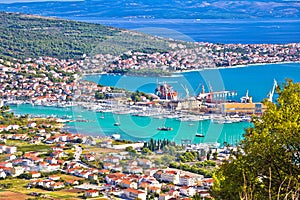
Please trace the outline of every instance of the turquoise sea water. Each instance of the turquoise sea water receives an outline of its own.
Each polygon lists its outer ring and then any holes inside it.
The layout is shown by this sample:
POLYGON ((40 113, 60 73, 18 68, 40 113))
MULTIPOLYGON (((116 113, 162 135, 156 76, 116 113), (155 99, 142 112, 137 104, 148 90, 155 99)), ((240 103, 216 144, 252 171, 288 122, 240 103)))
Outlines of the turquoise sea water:
POLYGON ((184 140, 188 139, 193 143, 213 143, 217 142, 221 144, 225 141, 229 143, 234 144, 241 139, 245 129, 251 125, 247 122, 230 124, 214 124, 208 120, 200 122, 181 122, 175 119, 156 119, 148 117, 140 117, 128 115, 118 115, 110 113, 104 113, 104 119, 101 118, 103 114, 82 109, 78 107, 68 108, 47 107, 41 106, 34 106, 27 104, 22 104, 24 105, 11 106, 12 111, 17 114, 21 114, 48 115, 46 116, 54 115, 61 116, 68 115, 72 115, 74 119, 88 119, 88 122, 76 122, 67 123, 63 130, 75 133, 79 133, 97 136, 109 136, 115 133, 119 133, 121 135, 121 139, 126 139, 136 141, 143 141, 151 139, 149 138, 159 139, 163 139, 165 138, 180 143, 182 139, 184 140), (164 125, 174 129, 171 131, 158 131, 157 128, 164 125), (195 134, 200 132, 204 134, 205 138, 199 138, 195 137, 195 134), (117 127, 113 125, 117 120, 122 125, 117 127))
MULTIPOLYGON (((174 119, 156 119, 148 117, 140 117, 128 115, 117 115, 110 113, 105 113, 104 119, 101 119, 102 114, 91 111, 84 110, 78 107, 70 108, 64 108, 48 107, 25 105, 12 106, 12 111, 18 114, 37 114, 50 115, 54 114, 59 116, 72 115, 74 119, 88 119, 90 122, 74 122, 66 124, 64 130, 74 132, 91 135, 108 136, 117 133, 121 134, 121 139, 127 139, 137 141, 143 141, 151 138, 160 139, 166 138, 179 143, 183 140, 188 139, 193 143, 208 142, 217 142, 221 144, 225 141, 232 144, 241 139, 245 129, 250 126, 250 123, 216 124, 210 122, 209 120, 200 122, 181 122, 174 119), (157 128, 163 125, 173 127, 173 131, 158 131, 157 128), (198 138, 194 135, 201 132, 204 134, 205 138, 198 138), (117 127, 113 125, 119 119, 121 126, 117 127)), ((106 85, 111 85, 128 89, 133 91, 137 90, 148 92, 153 92, 157 82, 166 81, 174 86, 179 92, 179 96, 184 97, 185 93, 182 87, 184 85, 190 88, 190 94, 197 93, 200 91, 199 84, 205 84, 206 88, 210 83, 215 91, 222 89, 232 90, 236 90, 238 93, 237 101, 243 95, 248 88, 249 94, 253 96, 254 101, 260 101, 267 96, 267 93, 271 90, 274 77, 281 85, 287 77, 296 81, 300 81, 300 63, 294 63, 292 64, 280 64, 253 66, 249 67, 213 70, 206 70, 199 72, 192 72, 177 74, 171 77, 143 77, 111 75, 97 75, 84 77, 85 79, 106 85)))
POLYGON ((256 65, 245 67, 218 69, 213 69, 176 74, 171 77, 142 77, 132 76, 110 75, 92 75, 84 77, 84 79, 95 82, 100 84, 113 86, 121 88, 125 88, 132 91, 136 91, 137 90, 149 93, 153 93, 155 89, 157 82, 161 82, 165 81, 173 86, 173 88, 179 92, 179 97, 183 98, 187 95, 183 87, 188 87, 190 96, 191 95, 199 94, 202 85, 204 85, 207 92, 210 84, 213 90, 213 91, 228 90, 235 90, 238 94, 235 100, 239 101, 240 97, 244 96, 247 90, 249 90, 249 95, 253 97, 253 101, 261 101, 266 98, 273 86, 274 78, 281 85, 287 78, 300 82, 300 63, 287 63, 285 64, 278 64, 256 65))

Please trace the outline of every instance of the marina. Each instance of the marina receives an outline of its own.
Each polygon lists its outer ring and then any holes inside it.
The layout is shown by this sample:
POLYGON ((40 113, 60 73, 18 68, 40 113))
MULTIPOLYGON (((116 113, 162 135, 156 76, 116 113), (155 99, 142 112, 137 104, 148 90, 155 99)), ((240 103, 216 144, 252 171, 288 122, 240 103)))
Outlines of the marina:
POLYGON ((163 82, 172 83, 173 90, 177 91, 179 99, 186 97, 186 92, 182 85, 187 86, 190 96, 197 96, 201 91, 201 86, 204 85, 207 92, 210 84, 214 91, 233 91, 238 94, 231 100, 240 101, 241 96, 244 96, 246 91, 248 90, 252 97, 253 102, 259 102, 268 97, 268 95, 273 86, 274 78, 279 83, 283 83, 287 77, 295 81, 300 81, 300 63, 283 63, 281 64, 276 64, 254 65, 217 69, 208 69, 200 71, 194 71, 175 74, 177 75, 166 77, 148 77, 109 75, 110 74, 98 75, 88 75, 82 78, 102 85, 113 86, 119 88, 124 88, 130 91, 135 91, 137 90, 148 93, 153 93, 157 85, 157 82, 163 82))
MULTIPOLYGON (((100 136, 110 136, 116 133, 120 134, 120 138, 136 141, 145 141, 151 138, 160 139, 169 139, 179 144, 188 139, 192 144, 207 143, 225 143, 234 144, 242 139, 245 129, 251 126, 249 115, 241 115, 235 114, 225 115, 212 113, 208 114, 191 112, 188 105, 186 109, 175 109, 172 104, 168 109, 161 107, 138 105, 119 105, 112 102, 99 102, 97 103, 77 102, 70 103, 65 106, 61 106, 57 104, 37 105, 33 105, 29 102, 13 101, 11 105, 12 111, 16 114, 24 114, 28 113, 30 116, 45 117, 57 117, 62 119, 66 124, 63 130, 78 133, 100 136), (157 130, 163 127, 174 129, 172 131, 168 130, 157 130)), ((97 78, 99 84, 112 85, 133 91, 138 90, 149 93, 153 93, 157 85, 157 81, 168 84, 172 83, 172 92, 165 90, 167 98, 165 101, 170 102, 169 98, 176 94, 178 99, 188 98, 188 104, 196 100, 191 99, 192 94, 195 96, 201 93, 201 88, 198 83, 204 83, 204 80, 209 78, 209 84, 204 85, 206 90, 210 92, 210 84, 214 92, 221 91, 232 91, 226 92, 227 96, 233 97, 233 100, 239 102, 241 98, 246 97, 245 93, 248 89, 248 99, 251 95, 252 101, 260 102, 263 98, 268 98, 268 93, 274 91, 272 86, 275 78, 281 84, 287 76, 296 81, 300 81, 300 70, 299 63, 291 64, 263 65, 244 68, 235 68, 215 70, 206 70, 199 72, 193 72, 183 73, 173 77, 147 77, 132 77, 116 75, 103 75, 97 78), (216 74, 222 74, 222 88, 218 84, 209 77, 215 77, 216 74), (257 74, 258 72, 262 76, 256 76, 255 81, 250 78, 246 79, 246 74, 257 74), (189 94, 185 91, 188 87, 189 94), (135 86, 131 87, 134 81, 135 86)), ((93 76, 88 76, 88 79, 92 81, 93 76)), ((210 105, 211 101, 206 104, 210 105)))
POLYGON ((136 141, 146 141, 151 138, 158 139, 168 139, 174 141, 179 144, 184 140, 189 139, 192 144, 207 143, 215 143, 217 142, 221 144, 225 141, 230 144, 234 144, 241 139, 245 129, 251 125, 249 122, 243 122, 228 124, 216 124, 209 120, 202 120, 203 125, 202 129, 199 121, 194 121, 192 127, 190 122, 182 122, 173 118, 166 118, 158 119, 160 118, 134 116, 129 114, 121 115, 117 115, 110 112, 104 113, 104 118, 104 119, 99 118, 103 115, 103 113, 95 112, 84 109, 80 107, 66 108, 35 106, 28 104, 21 104, 20 106, 12 105, 11 110, 16 114, 24 114, 28 113, 30 116, 41 117, 62 117, 66 115, 71 116, 75 116, 66 123, 63 129, 65 131, 69 131, 73 133, 78 133, 97 136, 111 136, 116 133, 120 134, 120 139, 124 139, 136 141), (173 131, 167 131, 157 130, 158 127, 162 127, 162 123, 166 127, 172 127, 173 131), (75 120, 78 115, 82 116, 82 119, 88 119, 88 122, 79 122, 75 120), (195 132, 201 132, 205 133, 206 137, 204 138, 195 136, 195 132), (115 121, 119 119, 121 126, 114 126, 115 121), (224 133, 227 132, 226 139, 224 133))

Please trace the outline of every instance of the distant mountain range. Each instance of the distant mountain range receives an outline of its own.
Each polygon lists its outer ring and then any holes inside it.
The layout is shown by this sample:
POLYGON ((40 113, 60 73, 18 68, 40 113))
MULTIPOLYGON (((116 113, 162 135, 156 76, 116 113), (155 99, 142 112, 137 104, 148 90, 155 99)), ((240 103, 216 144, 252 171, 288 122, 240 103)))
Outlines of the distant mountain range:
POLYGON ((266 18, 300 18, 300 0, 275 0, 271 1, 265 0, 248 0, 240 1, 220 0, 222 1, 212 0, 203 1, 197 0, 190 0, 186 1, 178 0, 117 0, 115 1, 99 0, 71 1, 43 2, 0 4, 0 10, 11 12, 18 12, 42 15, 45 16, 54 16, 72 19, 81 17, 90 19, 109 18, 155 18, 178 19, 233 19, 266 18))

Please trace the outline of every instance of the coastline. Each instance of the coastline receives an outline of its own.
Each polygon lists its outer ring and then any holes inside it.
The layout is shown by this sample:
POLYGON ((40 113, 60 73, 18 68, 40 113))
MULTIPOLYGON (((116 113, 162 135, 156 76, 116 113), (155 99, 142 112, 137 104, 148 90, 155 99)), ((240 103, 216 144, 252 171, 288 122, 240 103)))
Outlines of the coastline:
MULTIPOLYGON (((111 134, 113 129, 113 133, 117 132, 123 134, 122 130, 126 131, 130 130, 131 127, 129 127, 125 128, 127 123, 122 123, 122 127, 121 127, 115 131, 115 127, 113 125, 114 121, 110 121, 107 125, 106 129, 107 133, 107 134, 111 134)), ((296 63, 300 63, 298 62, 279 62, 277 63, 260 63, 248 65, 237 65, 233 67, 223 67, 223 69, 233 68, 242 67, 246 67, 268 65, 272 68, 272 65, 275 64, 280 66, 280 64, 290 64, 294 65, 296 63)), ((94 135, 88 131, 85 131, 88 125, 91 129, 90 123, 86 123, 78 122, 79 123, 75 123, 75 127, 79 128, 80 127, 83 129, 75 129, 78 131, 82 131, 88 135, 94 135)), ((84 116, 80 109, 78 112, 72 112, 74 111, 73 109, 69 112, 76 113, 75 116, 78 117, 80 115, 84 116)), ((185 130, 190 129, 189 126, 188 122, 182 122, 181 125, 186 125, 185 130)), ((130 132, 130 134, 125 136, 127 137, 131 137, 132 134, 136 134, 135 130, 131 131, 130 132)), ((161 122, 159 122, 156 126, 151 129, 154 131, 156 131, 157 126, 161 126, 161 122)), ((95 124, 95 126, 94 130, 98 130, 99 125, 95 124)), ((96 119, 100 118, 100 114, 98 114, 96 119)), ((93 121, 94 119, 90 120, 89 121, 89 122, 94 123, 93 121)), ((155 122, 156 120, 155 119, 151 119, 151 121, 155 122)), ((179 138, 182 136, 177 136, 174 138, 179 138)), ((113 116, 110 112, 109 115, 110 116, 114 117, 113 116)), ((142 134, 147 134, 146 132, 142 132, 142 134)), ((70 125, 67 124, 65 128, 66 128, 70 125)), ((273 76, 269 81, 273 80, 273 76)), ((284 69, 284 66, 279 68, 284 69)), ((168 119, 169 123, 172 121, 168 119)), ((165 131, 163 134, 165 134, 164 136, 166 136, 166 135, 165 131)), ((183 134, 179 135, 185 136, 187 136, 183 134)), ((220 67, 218 68, 213 68, 216 69, 222 68, 220 67)), ((69 113, 64 113, 64 115, 68 114, 69 113)), ((179 74, 180 76, 180 73, 176 73, 177 75, 179 74)), ((102 124, 105 121, 101 121, 102 124)), ((93 133, 97 135, 97 132, 93 133)), ((144 118, 138 118, 141 119, 146 119, 144 118)), ((173 124, 168 125, 168 126, 172 125, 173 127, 173 124)), ((167 135, 168 138, 170 136, 168 135, 167 135)), ((74 124, 70 124, 71 126, 74 124)), ((124 132, 124 137, 125 135, 125 133, 124 132)), ((180 72, 183 73, 185 72, 180 72)), ((174 122, 173 120, 172 123, 174 122)))
MULTIPOLYGON (((110 74, 106 72, 96 72, 94 73, 82 73, 81 77, 82 76, 86 76, 93 75, 105 75, 110 74)), ((111 74, 115 74, 113 73, 111 73, 111 74)))
MULTIPOLYGON (((31 108, 31 104, 21 106, 30 107, 32 114, 42 114, 46 112, 51 114, 55 113, 61 116, 74 114, 74 122, 65 125, 64 130, 74 130, 75 133, 80 132, 89 135, 103 135, 103 131, 107 136, 114 133, 124 134, 125 139, 135 141, 139 140, 133 137, 138 135, 143 137, 150 133, 151 133, 149 137, 154 137, 158 138, 163 136, 173 138, 179 143, 181 138, 192 137, 194 136, 195 130, 199 128, 199 123, 191 122, 181 122, 170 119, 161 119, 167 121, 166 126, 171 126, 177 131, 176 124, 180 127, 178 130, 183 131, 178 134, 174 134, 174 132, 163 132, 164 135, 156 134, 158 127, 162 125, 162 121, 158 118, 149 118, 144 117, 138 118, 129 116, 128 118, 120 116, 121 118, 121 126, 116 128, 113 124, 117 116, 112 113, 104 113, 106 114, 94 113, 97 111, 89 110, 77 109, 77 107, 70 108, 42 107, 38 106, 31 108), (141 127, 140 123, 145 125, 151 122, 154 124, 152 128, 143 130, 133 129, 129 124, 133 122, 137 127, 141 127), (75 122, 77 118, 82 119, 88 119, 88 122, 75 122), (105 115, 105 120, 99 120, 102 115, 105 115), (186 136, 187 130, 190 130, 190 135, 186 136), (129 121, 124 122, 124 119, 129 121), (100 124, 102 128, 100 129, 100 124)), ((259 68, 264 68, 263 72, 259 77, 264 80, 268 77, 268 82, 272 82, 275 75, 267 76, 263 74, 269 72, 273 74, 273 69, 280 69, 280 74, 285 74, 285 70, 289 69, 291 65, 295 71, 291 72, 296 76, 298 82, 300 79, 299 72, 300 68, 298 64, 294 62, 283 62, 281 63, 263 64, 241 65, 232 67, 232 68, 243 67, 243 68, 253 66, 263 66, 259 68)), ((239 135, 238 131, 242 129, 239 127, 236 128, 237 134, 234 134, 229 137, 229 127, 233 126, 234 123, 224 126, 223 136, 211 135, 217 133, 221 130, 217 130, 221 125, 216 124, 210 125, 217 129, 215 131, 211 131, 209 137, 205 138, 205 143, 213 138, 218 138, 222 141, 226 131, 229 141, 239 140, 239 135)), ((267 88, 266 92, 259 92, 263 89, 260 84, 256 89, 250 88, 250 91, 254 91, 258 96, 261 93, 266 94, 270 88, 267 88)), ((237 76, 244 74, 242 69, 240 70, 234 70, 234 73, 238 74, 237 76)), ((194 81, 197 76, 189 76, 186 78, 194 81)), ((230 82, 237 85, 234 86, 239 86, 239 82, 230 82)), ((281 78, 276 79, 283 81, 285 77, 281 76, 281 78)), ((233 74, 229 69, 227 74, 233 74)), ((95 108, 95 106, 86 106, 91 108, 95 108)), ((253 67, 251 71, 257 71, 253 67)), ((227 71, 228 67, 226 67, 224 71, 227 71)), ((178 72, 174 75, 180 75, 178 72)), ((242 87, 242 91, 246 90, 242 87)), ((16 104, 13 108, 17 108, 16 104)), ((127 79, 131 79, 128 76, 127 79)), ((207 122, 202 122, 205 123, 210 124, 207 122)), ((199 142, 197 137, 197 142, 199 142)), ((20 114, 19 112, 15 112, 20 114)))
MULTIPOLYGON (((168 132, 158 132, 156 127, 161 126, 161 120, 154 117, 149 118, 126 115, 119 115, 112 112, 105 113, 105 119, 100 119, 101 113, 94 112, 96 111, 87 110, 81 107, 75 107, 74 110, 70 110, 66 112, 65 108, 51 107, 47 107, 47 109, 38 109, 37 114, 35 115, 45 118, 54 112, 58 115, 55 117, 61 117, 65 115, 69 115, 73 114, 72 122, 68 123, 60 123, 58 128, 62 128, 62 132, 69 132, 73 134, 79 134, 97 137, 109 137, 113 134, 119 133, 122 139, 133 141, 135 142, 140 141, 146 141, 151 138, 160 139, 170 139, 175 141, 179 144, 181 138, 189 137, 195 143, 208 143, 217 142, 221 144, 225 139, 223 136, 228 128, 233 127, 234 131, 230 134, 227 135, 226 141, 230 141, 233 145, 235 142, 234 138, 238 141, 242 136, 244 128, 248 126, 249 122, 234 123, 226 124, 215 124, 211 125, 210 120, 203 120, 198 122, 184 121, 180 121, 174 118, 163 118, 166 122, 166 126, 172 126, 175 130, 168 132), (194 133, 196 127, 199 132, 200 130, 199 123, 203 124, 203 129, 206 130, 207 138, 195 138, 194 133), (117 128, 113 125, 117 116, 120 116, 121 126, 117 128), (150 119, 152 121, 151 126, 141 126, 139 122, 144 122, 150 119), (82 116, 88 122, 78 122, 75 120, 82 116), (219 128, 224 126, 224 130, 219 128), (210 131, 206 128, 210 126, 210 131), (130 120, 134 117, 134 121, 130 120), (181 127, 185 127, 185 129, 179 128, 181 127), (195 125, 190 126, 191 123, 195 125)), ((26 111, 26 113, 36 113, 36 108, 26 104, 19 106, 14 106, 13 111, 19 115, 26 111)), ((42 106, 38 106, 39 108, 43 108, 42 106)))
MULTIPOLYGON (((282 64, 289 64, 300 63, 300 61, 287 61, 285 62, 264 63, 259 63, 249 64, 237 65, 220 67, 206 68, 199 69, 181 70, 170 72, 173 75, 168 76, 168 75, 157 76, 159 77, 176 77, 181 74, 185 73, 194 72, 198 72, 206 70, 213 70, 226 69, 230 69, 246 67, 251 67, 267 65, 282 64)), ((86 76, 103 75, 122 75, 119 73, 114 73, 100 72, 96 72, 94 73, 82 73, 82 76, 86 76)), ((142 77, 144 76, 138 75, 123 74, 125 75, 123 76, 137 76, 142 77)), ((152 76, 155 77, 157 77, 156 76, 152 76)))
POLYGON ((293 64, 300 63, 300 61, 286 61, 288 62, 283 62, 267 63, 257 63, 253 64, 239 65, 230 66, 222 67, 207 68, 199 69, 186 70, 180 71, 176 71, 172 73, 176 74, 186 73, 193 72, 198 72, 206 70, 211 70, 228 69, 241 68, 250 67, 261 66, 265 65, 284 64, 293 64))

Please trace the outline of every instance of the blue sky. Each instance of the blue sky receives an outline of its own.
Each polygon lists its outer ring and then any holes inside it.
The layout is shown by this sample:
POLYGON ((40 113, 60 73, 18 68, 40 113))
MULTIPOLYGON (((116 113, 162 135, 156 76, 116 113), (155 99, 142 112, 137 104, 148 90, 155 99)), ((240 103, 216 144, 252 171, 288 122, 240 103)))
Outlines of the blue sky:
POLYGON ((28 2, 45 2, 54 1, 58 2, 59 1, 63 2, 64 1, 84 1, 82 0, 0 0, 0 3, 8 3, 6 4, 13 3, 28 2))

